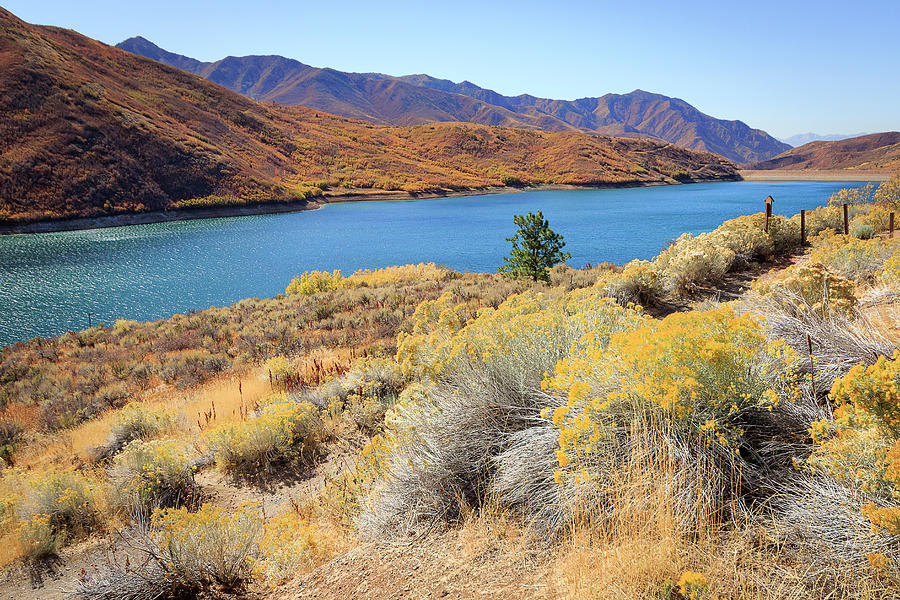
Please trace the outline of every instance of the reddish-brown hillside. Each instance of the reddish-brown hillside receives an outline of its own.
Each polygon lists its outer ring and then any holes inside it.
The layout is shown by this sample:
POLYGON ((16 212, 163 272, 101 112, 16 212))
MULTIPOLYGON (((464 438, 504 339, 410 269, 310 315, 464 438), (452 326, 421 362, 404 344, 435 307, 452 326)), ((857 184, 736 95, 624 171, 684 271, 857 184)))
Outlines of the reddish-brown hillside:
POLYGON ((836 141, 815 141, 785 152, 772 159, 756 163, 747 167, 754 170, 795 169, 826 170, 842 169, 863 170, 900 170, 900 132, 887 132, 867 135, 836 141))
POLYGON ((690 151, 652 140, 610 138, 575 132, 543 132, 454 123, 408 127, 384 127, 301 108, 261 104, 186 72, 97 42, 69 30, 29 25, 0 8, 0 219, 22 221, 199 206, 293 200, 302 201, 330 186, 414 191, 479 188, 509 183, 634 184, 680 180, 735 177, 735 166, 717 155, 690 151))

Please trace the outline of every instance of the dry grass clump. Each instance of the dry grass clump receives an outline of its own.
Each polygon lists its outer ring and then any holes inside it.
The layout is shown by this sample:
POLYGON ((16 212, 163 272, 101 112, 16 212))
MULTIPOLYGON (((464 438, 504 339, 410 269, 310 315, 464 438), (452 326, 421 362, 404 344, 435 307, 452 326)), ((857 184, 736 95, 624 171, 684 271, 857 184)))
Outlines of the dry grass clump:
POLYGON ((768 334, 772 339, 783 340, 801 357, 800 368, 814 376, 815 388, 822 395, 830 389, 834 381, 860 362, 871 364, 881 356, 890 356, 898 346, 896 338, 891 339, 882 332, 884 328, 863 313, 840 310, 831 310, 828 303, 812 303, 801 294, 784 288, 777 288, 767 295, 751 294, 740 305, 740 311, 748 311, 761 316, 765 321, 768 334))

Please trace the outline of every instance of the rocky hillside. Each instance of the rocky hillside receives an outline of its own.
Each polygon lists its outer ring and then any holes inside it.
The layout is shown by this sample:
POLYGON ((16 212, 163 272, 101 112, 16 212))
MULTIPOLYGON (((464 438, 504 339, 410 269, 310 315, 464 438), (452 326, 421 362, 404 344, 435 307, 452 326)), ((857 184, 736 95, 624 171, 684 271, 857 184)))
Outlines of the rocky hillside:
POLYGON ((682 100, 639 90, 626 94, 613 94, 571 101, 540 98, 528 95, 504 96, 466 81, 459 83, 423 75, 396 77, 375 73, 360 74, 314 67, 280 56, 230 56, 215 62, 207 63, 163 50, 144 38, 135 37, 118 44, 120 48, 187 70, 256 100, 307 107, 382 124, 405 125, 444 121, 458 121, 556 131, 577 130, 607 135, 643 137, 663 140, 691 149, 714 152, 739 163, 763 160, 791 148, 761 130, 751 128, 741 121, 727 121, 708 116, 682 100))
POLYGON ((871 134, 837 141, 815 141, 785 152, 772 159, 756 163, 747 168, 756 170, 798 169, 821 170, 850 169, 857 170, 900 170, 900 131, 871 134))
POLYGON ((735 165, 712 154, 689 151, 658 141, 604 137, 576 132, 545 132, 453 123, 413 127, 385 127, 302 108, 261 104, 179 69, 114 48, 68 30, 29 25, 0 8, 0 220, 28 220, 278 201, 304 201, 330 188, 400 190, 412 192, 472 189, 511 184, 638 185, 644 183, 736 177, 735 165))

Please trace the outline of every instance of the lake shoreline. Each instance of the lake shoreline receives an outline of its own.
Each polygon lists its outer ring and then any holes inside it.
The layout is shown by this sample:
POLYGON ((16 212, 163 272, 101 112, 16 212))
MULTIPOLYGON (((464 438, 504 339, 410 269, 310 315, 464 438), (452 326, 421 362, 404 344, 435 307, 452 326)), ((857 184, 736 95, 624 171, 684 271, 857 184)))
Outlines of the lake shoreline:
POLYGON ((0 224, 0 235, 24 235, 96 229, 189 220, 290 213, 317 209, 327 204, 338 203, 380 201, 406 201, 443 198, 488 195, 532 191, 617 189, 719 182, 740 181, 739 177, 731 178, 699 179, 688 182, 668 182, 664 181, 632 182, 590 185, 546 184, 530 186, 501 186, 440 192, 414 193, 392 191, 374 192, 370 190, 355 190, 327 196, 320 200, 309 201, 305 200, 288 203, 266 203, 250 205, 167 210, 102 216, 0 224))
POLYGON ((891 178, 892 173, 888 171, 878 170, 865 171, 847 170, 786 170, 740 170, 739 175, 746 181, 867 181, 886 181, 891 178))

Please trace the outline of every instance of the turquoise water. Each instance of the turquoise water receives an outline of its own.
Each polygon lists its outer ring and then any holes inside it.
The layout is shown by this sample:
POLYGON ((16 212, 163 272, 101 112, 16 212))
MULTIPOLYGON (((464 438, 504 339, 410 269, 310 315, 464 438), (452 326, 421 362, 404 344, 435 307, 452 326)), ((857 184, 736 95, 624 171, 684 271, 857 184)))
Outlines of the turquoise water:
POLYGON ((686 231, 697 233, 713 229, 726 219, 761 210, 766 195, 775 197, 775 213, 789 215, 821 205, 838 188, 864 185, 858 182, 729 182, 612 190, 533 191, 505 194, 394 202, 333 203, 319 210, 287 214, 185 221, 84 231, 0 237, 0 345, 87 327, 89 311, 94 324, 122 318, 147 320, 233 302, 246 297, 268 297, 283 291, 292 276, 309 269, 342 270, 345 274, 358 269, 421 262, 436 262, 463 271, 495 271, 510 248, 505 239, 514 233, 513 215, 542 209, 553 229, 565 236, 573 267, 605 261, 623 263, 635 258, 651 259, 671 239, 686 231))

